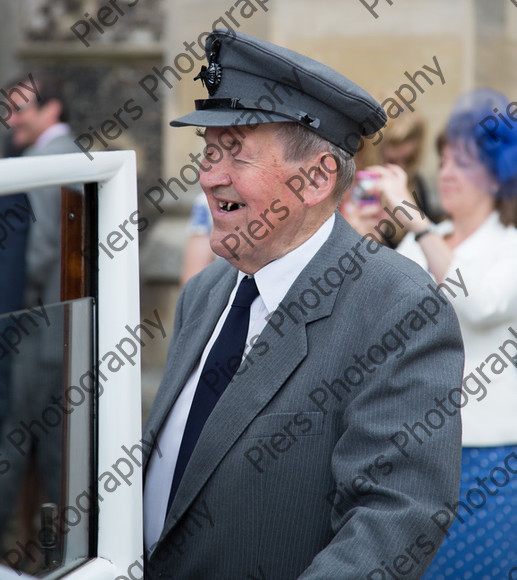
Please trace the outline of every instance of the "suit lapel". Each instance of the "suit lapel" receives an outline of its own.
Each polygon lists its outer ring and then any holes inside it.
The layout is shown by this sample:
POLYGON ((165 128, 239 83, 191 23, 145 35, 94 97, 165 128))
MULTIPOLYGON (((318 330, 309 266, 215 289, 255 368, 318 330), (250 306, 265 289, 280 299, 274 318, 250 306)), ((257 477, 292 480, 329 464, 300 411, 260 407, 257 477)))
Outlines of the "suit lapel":
MULTIPOLYGON (((301 321, 295 322, 286 315, 282 307, 294 302, 300 304, 300 298, 305 290, 313 288, 312 280, 322 276, 330 265, 338 268, 339 258, 352 247, 357 238, 355 232, 337 215, 336 223, 329 238, 293 284, 276 312, 278 316, 283 315, 284 321, 280 332, 268 322, 255 346, 249 353, 249 357, 258 362, 248 365, 246 370, 234 378, 223 394, 206 423, 191 457, 166 520, 160 541, 169 533, 188 508, 219 464, 244 431, 287 381, 292 373, 307 355, 307 324, 330 315, 340 288, 335 289, 329 296, 322 296, 317 307, 307 312, 301 321), (267 342, 269 349, 264 356, 253 356, 259 342, 267 342)), ((346 276, 341 289, 348 284, 346 276)))
MULTIPOLYGON (((192 307, 196 317, 190 319, 180 330, 175 346, 168 354, 167 363, 161 383, 145 427, 144 436, 145 441, 154 441, 160 431, 167 416, 193 370, 198 362, 219 318, 227 303, 229 295, 235 284, 236 276, 236 272, 232 275, 222 276, 209 292, 208 299, 201 304, 192 307)), ((148 454, 143 466, 145 472, 150 454, 148 454)))
MULTIPOLYGON (((267 325, 259 340, 267 341, 269 348, 268 352, 232 381, 223 394, 206 422, 186 469, 165 524, 162 537, 168 533, 184 513, 223 458, 243 432, 282 386, 307 353, 306 331, 304 324, 300 324, 286 342, 267 325)), ((254 348, 249 353, 249 358, 254 359, 254 348)))

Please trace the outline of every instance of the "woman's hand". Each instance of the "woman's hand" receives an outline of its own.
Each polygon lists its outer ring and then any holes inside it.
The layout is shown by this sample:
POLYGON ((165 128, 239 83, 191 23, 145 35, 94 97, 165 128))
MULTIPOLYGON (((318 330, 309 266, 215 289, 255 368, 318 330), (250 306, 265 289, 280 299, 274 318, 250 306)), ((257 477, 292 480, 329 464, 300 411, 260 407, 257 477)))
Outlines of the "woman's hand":
POLYGON ((398 219, 406 230, 416 233, 424 231, 430 227, 430 220, 426 217, 420 220, 420 213, 417 218, 411 208, 416 206, 416 202, 413 196, 408 189, 408 178, 406 172, 399 166, 392 164, 388 164, 384 166, 372 166, 367 168, 368 171, 377 174, 379 177, 375 180, 371 191, 380 198, 382 205, 393 211, 398 207, 404 208, 406 211, 398 211, 396 215, 398 219), (406 205, 404 202, 411 205, 406 205))
POLYGON ((393 214, 396 210, 396 217, 405 229, 416 234, 426 232, 426 234, 418 237, 418 241, 427 261, 429 269, 439 284, 443 281, 454 258, 453 253, 441 236, 429 231, 431 224, 430 220, 422 214, 415 215, 415 211, 407 211, 417 207, 414 198, 407 188, 407 174, 398 166, 390 164, 385 166, 372 166, 367 169, 379 176, 372 189, 375 194, 380 196, 384 204, 393 214), (397 212, 396 208, 402 208, 397 212))
POLYGON ((382 207, 378 201, 373 201, 366 203, 362 203, 351 199, 350 193, 346 194, 340 207, 340 212, 354 229, 363 236, 374 231, 380 220, 384 217, 382 207))

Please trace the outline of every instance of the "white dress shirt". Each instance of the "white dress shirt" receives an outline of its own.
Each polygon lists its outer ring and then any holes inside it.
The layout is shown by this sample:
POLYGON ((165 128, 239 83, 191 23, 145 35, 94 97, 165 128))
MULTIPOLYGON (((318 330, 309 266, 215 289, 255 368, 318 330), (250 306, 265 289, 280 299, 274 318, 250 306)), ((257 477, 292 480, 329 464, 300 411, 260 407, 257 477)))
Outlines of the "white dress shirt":
POLYGON ((33 145, 40 147, 44 146, 58 137, 71 134, 71 130, 70 126, 66 123, 57 123, 50 127, 41 134, 33 145))
MULTIPOLYGON (((215 327, 214 331, 203 352, 201 357, 168 415, 157 439, 157 444, 148 465, 144 491, 144 539, 146 551, 152 551, 161 534, 165 520, 170 489, 182 439, 190 409, 202 369, 212 346, 218 336, 230 309, 239 285, 245 274, 239 270, 235 286, 230 295, 228 302, 215 327)), ((275 310, 295 280, 328 238, 334 225, 334 213, 306 242, 284 256, 268 264, 254 274, 255 280, 260 294, 253 302, 250 309, 250 320, 246 344, 249 345, 251 338, 260 334, 266 324, 268 315, 275 310)))
MULTIPOLYGON (((517 339, 508 329, 512 328, 517 334, 517 228, 503 226, 497 212, 493 212, 477 230, 454 249, 454 258, 445 277, 457 281, 459 271, 467 290, 466 297, 464 291, 448 283, 455 294, 454 298, 446 289, 443 294, 448 297, 458 317, 465 346, 465 377, 471 375, 464 384, 464 390, 469 402, 462 408, 463 446, 494 446, 517 444, 517 369, 499 349, 507 340, 506 349, 508 353, 517 355, 517 339)), ((427 261, 419 243, 415 242, 413 234, 408 234, 396 250, 427 269, 427 261)), ((444 222, 436 226, 435 232, 442 236, 452 231, 452 222, 444 222)))

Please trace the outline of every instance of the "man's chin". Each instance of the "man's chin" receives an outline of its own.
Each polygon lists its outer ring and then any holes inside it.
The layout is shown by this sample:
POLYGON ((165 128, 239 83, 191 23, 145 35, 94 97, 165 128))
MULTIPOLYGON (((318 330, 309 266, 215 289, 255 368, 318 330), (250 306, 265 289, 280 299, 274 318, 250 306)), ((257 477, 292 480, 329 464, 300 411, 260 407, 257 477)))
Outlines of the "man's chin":
POLYGON ((28 138, 24 137, 23 135, 19 135, 19 136, 14 135, 12 141, 13 145, 18 149, 22 149, 29 146, 30 144, 28 138))
POLYGON ((211 250, 218 256, 224 259, 238 269, 247 274, 254 274, 261 266, 256 262, 259 257, 256 253, 258 247, 252 248, 243 240, 239 238, 236 234, 230 234, 220 238, 210 240, 211 250))
POLYGON ((232 263, 238 263, 240 258, 239 253, 241 241, 236 234, 227 234, 226 236, 222 236, 215 239, 210 238, 210 245, 213 252, 218 256, 223 258, 232 263))

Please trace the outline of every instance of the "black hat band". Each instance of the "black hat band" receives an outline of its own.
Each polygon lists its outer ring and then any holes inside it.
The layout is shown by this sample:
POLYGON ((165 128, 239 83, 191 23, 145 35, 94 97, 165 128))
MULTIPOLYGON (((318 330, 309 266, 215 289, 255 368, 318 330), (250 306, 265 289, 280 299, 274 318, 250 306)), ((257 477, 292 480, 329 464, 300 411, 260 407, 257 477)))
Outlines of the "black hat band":
POLYGON ((235 98, 221 98, 199 99, 195 100, 195 106, 196 110, 224 109, 238 109, 255 110, 259 111, 262 115, 267 116, 267 113, 274 113, 285 117, 293 121, 315 129, 320 126, 320 119, 312 116, 305 112, 290 107, 280 106, 276 106, 274 110, 259 109, 253 101, 248 101, 244 99, 235 98))

